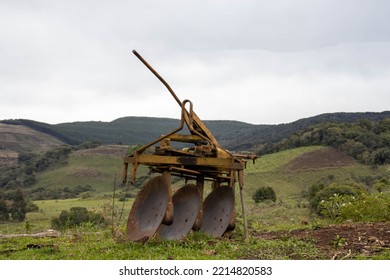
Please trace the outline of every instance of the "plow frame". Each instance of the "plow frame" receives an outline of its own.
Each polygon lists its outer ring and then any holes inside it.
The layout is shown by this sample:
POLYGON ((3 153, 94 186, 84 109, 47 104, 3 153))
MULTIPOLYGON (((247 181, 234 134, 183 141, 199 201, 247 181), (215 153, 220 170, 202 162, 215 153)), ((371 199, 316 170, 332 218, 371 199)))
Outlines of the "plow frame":
MULTIPOLYGON (((137 172, 139 165, 147 165, 152 173, 160 173, 166 181, 169 187, 169 199, 167 209, 162 223, 168 225, 172 223, 173 213, 171 182, 171 176, 183 177, 186 181, 191 180, 196 180, 196 186, 199 191, 201 197, 203 197, 204 187, 204 181, 212 181, 212 188, 213 190, 221 186, 228 186, 233 192, 233 200, 237 180, 239 184, 244 232, 244 238, 246 238, 248 233, 244 197, 243 198, 244 180, 244 172, 247 160, 254 160, 258 157, 254 155, 242 155, 234 154, 221 147, 217 140, 211 132, 194 112, 192 103, 189 99, 181 102, 169 85, 135 50, 133 52, 154 75, 164 84, 181 108, 181 117, 179 127, 168 133, 143 146, 124 158, 122 179, 124 183, 127 181, 129 163, 131 166, 131 174, 130 183, 135 184, 137 172), (174 148, 171 144, 172 142, 191 143, 195 146, 185 149, 180 149, 174 148), (185 124, 191 134, 178 134, 178 132, 184 129, 185 124), (153 154, 149 151, 154 147, 153 154)), ((201 210, 193 227, 195 231, 201 227, 202 218, 201 210)), ((235 226, 235 214, 231 219, 228 229, 233 229, 235 226)))

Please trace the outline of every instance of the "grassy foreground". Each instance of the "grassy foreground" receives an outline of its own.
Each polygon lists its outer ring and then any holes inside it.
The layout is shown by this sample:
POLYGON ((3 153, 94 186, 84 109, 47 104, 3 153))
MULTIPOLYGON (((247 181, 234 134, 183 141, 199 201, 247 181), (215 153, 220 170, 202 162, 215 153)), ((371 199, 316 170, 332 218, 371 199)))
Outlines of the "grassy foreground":
MULTIPOLYGON (((154 259, 158 260, 171 259, 199 260, 206 259, 258 259, 325 258, 317 250, 314 245, 291 238, 283 240, 271 240, 267 241, 252 237, 244 241, 242 226, 242 220, 239 215, 237 228, 230 236, 217 239, 199 232, 193 232, 181 241, 162 241, 152 240, 144 244, 138 243, 129 243, 125 241, 125 226, 128 213, 132 202, 128 200, 124 205, 122 218, 119 222, 119 217, 123 205, 117 201, 116 210, 116 223, 114 235, 110 225, 104 229, 88 224, 76 228, 63 231, 60 237, 37 238, 29 237, 7 238, 0 238, 0 259, 29 260, 41 259, 45 260, 50 259, 72 260, 111 259, 117 260, 126 259, 141 259, 145 260, 154 259)), ((56 217, 63 210, 67 210, 71 207, 81 206, 106 215, 109 219, 112 200, 105 198, 91 198, 89 199, 77 199, 37 201, 40 211, 33 213, 28 213, 27 222, 2 224, 0 234, 39 232, 50 228, 49 217, 56 217)))
POLYGON ((0 259, 29 260, 102 260, 106 259, 115 260, 135 259, 144 260, 159 260, 180 259, 189 260, 222 259, 318 259, 325 257, 320 255, 315 246, 305 242, 293 239, 283 240, 263 240, 251 238, 245 241, 239 233, 230 238, 213 238, 198 232, 190 234, 184 241, 150 241, 144 244, 138 243, 128 243, 124 241, 122 236, 112 237, 110 230, 100 230, 87 225, 70 231, 66 231, 60 238, 42 238, 38 239, 25 237, 0 240, 0 259))
MULTIPOLYGON (((110 224, 104 229, 88 224, 61 232, 61 236, 56 238, 34 238, 30 237, 0 238, 0 259, 32 259, 90 260, 111 259, 115 260, 130 259, 156 260, 175 259, 197 260, 208 259, 330 259, 332 255, 317 248, 313 239, 302 240, 288 233, 301 228, 311 230, 327 226, 329 221, 321 220, 310 212, 307 201, 302 195, 312 183, 331 179, 340 182, 347 182, 352 179, 389 173, 389 165, 374 169, 357 163, 335 168, 319 168, 315 170, 304 170, 293 172, 286 172, 284 166, 302 154, 322 149, 324 147, 304 147, 261 157, 254 166, 249 162, 246 171, 244 197, 246 205, 249 228, 249 237, 244 241, 241 211, 241 206, 237 205, 237 228, 229 235, 222 238, 214 238, 198 232, 191 232, 183 241, 160 241, 152 240, 144 244, 125 242, 126 221, 133 200, 129 199, 123 204, 115 199, 115 227, 114 234, 110 224), (267 203, 255 204, 251 195, 260 186, 269 186, 274 187, 277 197, 276 203, 267 203), (270 232, 272 231, 281 232, 277 238, 259 238, 258 232, 270 232)), ((62 210, 68 210, 72 207, 85 207, 90 211, 101 213, 107 220, 111 220, 112 208, 112 184, 116 166, 119 159, 96 156, 72 156, 67 166, 41 174, 39 184, 46 186, 54 186, 64 182, 71 184, 92 184, 97 191, 90 197, 85 199, 80 198, 61 200, 51 200, 35 201, 39 208, 38 212, 28 213, 27 222, 0 224, 0 235, 19 233, 32 233, 46 230, 51 227, 51 219, 58 216, 62 210), (89 178, 83 174, 93 174, 89 178)), ((343 240, 335 235, 329 242, 334 250, 338 250, 343 240)), ((383 250, 371 258, 390 259, 390 250, 383 250)), ((363 255, 354 255, 349 258, 368 258, 363 255)), ((237 203, 240 195, 236 192, 237 203)))

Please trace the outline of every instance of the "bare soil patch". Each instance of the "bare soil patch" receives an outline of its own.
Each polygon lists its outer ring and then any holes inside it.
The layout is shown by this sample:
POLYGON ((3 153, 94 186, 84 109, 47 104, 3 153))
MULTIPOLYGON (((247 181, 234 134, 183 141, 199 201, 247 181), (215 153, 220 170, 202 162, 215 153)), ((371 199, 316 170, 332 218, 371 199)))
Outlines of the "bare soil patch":
POLYGON ((13 125, 0 123, 0 148, 13 151, 32 151, 36 152, 48 150, 59 146, 64 144, 63 142, 56 138, 47 134, 39 132, 27 127, 20 125, 13 125))
POLYGON ((313 242, 326 259, 347 259, 357 255, 361 255, 372 256, 384 250, 390 250, 390 222, 380 223, 366 223, 352 223, 336 225, 317 229, 304 229, 288 231, 268 232, 257 232, 253 234, 258 238, 267 239, 278 239, 295 238, 302 241, 313 242))
POLYGON ((127 150, 127 146, 119 145, 103 145, 105 146, 100 146, 96 148, 87 149, 81 150, 75 152, 76 155, 102 155, 123 158, 126 154, 127 150))
POLYGON ((18 159, 18 153, 14 151, 2 150, 0 150, 0 166, 7 166, 14 165, 17 163, 18 159))
POLYGON ((79 167, 81 168, 76 168, 72 171, 71 176, 76 178, 85 179, 91 179, 96 180, 104 177, 104 174, 98 170, 93 169, 86 167, 79 167))
POLYGON ((317 170, 327 168, 334 168, 356 164, 356 160, 346 154, 340 150, 330 147, 324 147, 324 148, 309 152, 295 158, 285 165, 283 168, 285 172, 293 172, 302 171, 317 170))

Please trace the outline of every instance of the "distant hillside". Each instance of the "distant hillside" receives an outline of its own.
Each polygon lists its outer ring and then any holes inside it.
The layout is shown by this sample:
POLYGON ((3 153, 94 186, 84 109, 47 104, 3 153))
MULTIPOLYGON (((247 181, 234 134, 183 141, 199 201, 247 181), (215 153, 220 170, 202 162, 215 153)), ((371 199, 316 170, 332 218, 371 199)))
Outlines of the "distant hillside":
POLYGON ((266 143, 258 146, 258 153, 263 154, 299 147, 316 145, 329 146, 339 149, 364 164, 377 165, 390 164, 390 118, 386 118, 382 120, 371 120, 364 118, 352 123, 323 122, 293 133, 288 137, 280 141, 271 143, 266 143))
MULTIPOLYGON (((1 121, 2 123, 23 125, 55 137, 68 144, 75 145, 88 141, 95 141, 104 144, 116 144, 121 143, 126 145, 141 144, 148 143, 163 134, 170 132, 179 126, 179 120, 167 118, 137 117, 123 117, 110 122, 97 122, 99 121, 65 123, 54 125, 28 120, 7 120, 1 121)), ((297 132, 316 124, 325 122, 348 123, 354 122, 363 118, 369 119, 374 121, 386 118, 390 118, 390 111, 386 111, 379 113, 335 113, 323 114, 316 116, 299 120, 291 123, 275 125, 257 125, 236 121, 203 121, 206 125, 213 133, 221 145, 231 150, 242 150, 251 149, 260 144, 277 142, 297 132)))
POLYGON ((0 123, 0 149, 4 150, 25 151, 35 151, 48 150, 60 145, 65 144, 57 138, 53 136, 40 132, 28 127, 20 125, 16 126, 2 123, 0 123))
POLYGON ((15 125, 0 123, 0 166, 10 164, 16 163, 19 152, 40 152, 49 150, 64 144, 64 143, 57 138, 52 136, 35 130, 26 126, 20 125, 15 125))
MULTIPOLYGON (((266 155, 258 159, 254 165, 250 160, 245 171, 246 178, 245 193, 249 198, 257 187, 264 185, 272 186, 278 194, 281 199, 292 195, 296 197, 301 195, 304 190, 316 182, 325 180, 328 184, 335 181, 344 182, 348 179, 359 183, 371 176, 371 183, 384 176, 388 177, 387 166, 379 166, 375 170, 369 166, 360 164, 352 158, 334 148, 317 146, 292 149, 266 155)), ((125 146, 114 145, 112 146, 102 146, 90 149, 74 151, 70 154, 66 164, 59 165, 36 174, 36 183, 26 189, 34 199, 47 199, 57 195, 61 198, 70 192, 88 186, 93 187, 88 191, 93 195, 112 192, 112 186, 116 175, 118 183, 123 161, 123 154, 127 151, 125 146)), ((141 165, 138 176, 140 182, 146 178, 148 169, 141 165)), ((124 192, 125 188, 119 188, 118 191, 124 192)), ((138 190, 133 188, 132 193, 138 190)))
POLYGON ((310 127, 322 123, 352 123, 362 119, 368 119, 372 121, 379 121, 390 117, 390 110, 378 113, 369 112, 363 113, 328 113, 319 115, 312 117, 301 119, 291 123, 272 125, 255 125, 250 129, 245 131, 244 134, 237 138, 231 138, 227 146, 233 150, 248 149, 255 148, 262 144, 270 143, 274 143, 288 137, 293 133, 297 133, 310 127))

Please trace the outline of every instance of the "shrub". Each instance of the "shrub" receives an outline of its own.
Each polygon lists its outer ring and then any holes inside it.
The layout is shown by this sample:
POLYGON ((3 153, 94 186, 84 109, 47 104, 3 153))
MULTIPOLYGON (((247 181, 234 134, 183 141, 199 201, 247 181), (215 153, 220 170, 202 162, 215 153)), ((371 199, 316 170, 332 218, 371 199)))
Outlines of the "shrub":
POLYGON ((26 202, 26 211, 29 212, 37 212, 39 209, 38 205, 35 204, 32 200, 28 199, 26 202))
POLYGON ((257 189, 253 195, 253 199, 256 203, 263 202, 269 200, 273 201, 274 203, 276 200, 276 196, 275 192, 272 187, 261 187, 257 189))
POLYGON ((321 213, 323 209, 323 205, 320 205, 320 202, 324 201, 324 202, 336 196, 342 196, 347 195, 356 197, 364 193, 364 191, 360 186, 354 185, 339 185, 334 183, 318 191, 310 201, 310 205, 311 209, 315 211, 317 214, 321 215, 321 213))
POLYGON ((27 204, 23 193, 19 188, 15 193, 13 198, 13 202, 11 207, 10 210, 11 216, 13 220, 18 221, 20 222, 25 220, 27 209, 27 204))
POLYGON ((319 203, 318 208, 320 212, 321 215, 332 220, 336 220, 339 219, 340 213, 340 209, 345 205, 356 199, 354 196, 346 195, 340 195, 335 193, 332 197, 330 197, 326 200, 327 201, 323 200, 319 203))
POLYGON ((9 212, 6 202, 1 197, 0 200, 0 222, 8 221, 9 219, 9 212))
POLYGON ((390 221, 390 197, 386 196, 383 194, 374 194, 368 195, 364 194, 352 201, 352 202, 344 204, 340 209, 339 219, 346 220, 351 220, 355 222, 364 221, 379 222, 390 221))
POLYGON ((381 222, 390 221, 390 197, 386 196, 383 194, 370 194, 372 195, 363 194, 358 197, 346 195, 335 195, 327 201, 320 202, 321 208, 322 209, 321 214, 327 218, 338 221, 350 220, 354 222, 368 221, 373 222, 381 222))
POLYGON ((59 217, 52 219, 52 227, 55 229, 65 229, 75 227, 85 223, 91 223, 98 226, 102 226, 105 225, 105 221, 102 215, 89 211, 83 207, 71 207, 70 211, 64 210, 60 213, 59 217))

